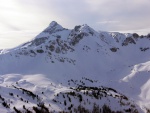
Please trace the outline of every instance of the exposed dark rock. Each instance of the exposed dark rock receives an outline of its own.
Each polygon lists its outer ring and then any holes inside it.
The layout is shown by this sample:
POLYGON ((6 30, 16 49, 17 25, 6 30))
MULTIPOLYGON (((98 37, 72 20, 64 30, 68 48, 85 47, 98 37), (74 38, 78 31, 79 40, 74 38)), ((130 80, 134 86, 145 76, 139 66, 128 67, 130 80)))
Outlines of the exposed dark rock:
POLYGON ((77 26, 75 26, 74 30, 76 31, 80 31, 79 30, 81 26, 79 25, 77 26))
POLYGON ((85 34, 83 33, 81 33, 72 38, 71 43, 74 47, 78 42, 79 44, 79 41, 83 38, 85 34))
POLYGON ((136 33, 134 33, 132 34, 135 39, 139 38, 139 35, 136 33))
POLYGON ((126 38, 122 44, 122 46, 126 46, 130 43, 131 44, 136 44, 136 43, 133 38, 132 40, 132 37, 129 37, 127 38, 126 38))
POLYGON ((45 52, 41 49, 37 50, 37 53, 41 53, 45 52))
POLYGON ((149 47, 144 47, 146 48, 141 47, 140 50, 143 51, 148 51, 146 50, 150 49, 149 47))
POLYGON ((44 43, 45 43, 45 41, 49 38, 45 37, 40 37, 42 38, 37 38, 33 40, 31 45, 39 46, 40 45, 44 43))
POLYGON ((56 48, 52 45, 49 46, 50 51, 54 51, 55 49, 56 48))
POLYGON ((117 51, 119 48, 114 47, 109 49, 113 52, 117 52, 117 51))

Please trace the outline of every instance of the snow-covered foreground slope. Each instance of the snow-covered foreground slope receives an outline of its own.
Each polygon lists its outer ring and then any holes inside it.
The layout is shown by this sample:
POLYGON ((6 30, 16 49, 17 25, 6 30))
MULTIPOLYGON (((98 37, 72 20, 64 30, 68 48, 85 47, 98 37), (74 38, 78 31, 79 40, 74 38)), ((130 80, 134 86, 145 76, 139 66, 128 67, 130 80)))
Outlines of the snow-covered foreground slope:
POLYGON ((127 34, 103 32, 98 32, 94 30, 87 25, 77 26, 74 29, 70 30, 64 28, 55 22, 52 22, 46 29, 32 40, 15 48, 7 50, 1 50, 0 53, 0 99, 1 103, 0 108, 1 112, 10 112, 19 110, 23 112, 28 110, 34 112, 38 109, 42 109, 48 112, 47 107, 51 111, 64 111, 68 112, 72 110, 74 112, 79 111, 84 109, 84 112, 92 111, 98 109, 102 111, 106 110, 110 112, 109 107, 112 111, 116 111, 142 113, 150 108, 150 90, 149 86, 150 82, 150 35, 144 36, 138 36, 138 34, 127 34))

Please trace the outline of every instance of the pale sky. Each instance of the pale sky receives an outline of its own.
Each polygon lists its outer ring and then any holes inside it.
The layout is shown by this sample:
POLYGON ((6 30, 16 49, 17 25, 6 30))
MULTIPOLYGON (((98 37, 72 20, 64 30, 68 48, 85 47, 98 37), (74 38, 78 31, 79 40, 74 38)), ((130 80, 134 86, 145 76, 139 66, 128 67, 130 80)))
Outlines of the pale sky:
POLYGON ((72 29, 77 25, 87 24, 93 28, 98 31, 102 30, 103 31, 111 31, 128 32, 132 32, 130 33, 136 32, 140 34, 148 34, 150 31, 150 0, 0 0, 0 49, 9 48, 14 47, 33 38, 49 25, 50 21, 57 21, 61 25, 66 28, 72 29))

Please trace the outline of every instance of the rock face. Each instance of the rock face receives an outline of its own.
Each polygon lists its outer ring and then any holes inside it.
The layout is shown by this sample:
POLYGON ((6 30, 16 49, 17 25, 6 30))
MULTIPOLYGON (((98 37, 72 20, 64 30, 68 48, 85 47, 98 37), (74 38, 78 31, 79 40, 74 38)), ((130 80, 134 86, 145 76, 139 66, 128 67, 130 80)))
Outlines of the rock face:
POLYGON ((131 44, 136 44, 134 40, 135 39, 130 38, 132 37, 127 37, 122 44, 122 46, 126 46, 130 43, 131 44))
POLYGON ((50 25, 32 40, 13 49, 4 50, 0 50, 0 102, 1 100, 0 109, 1 112, 14 112, 12 111, 21 112, 66 112, 105 113, 129 113, 127 112, 136 113, 141 113, 147 110, 148 111, 150 99, 149 94, 149 79, 150 65, 149 61, 150 51, 150 41, 149 34, 146 36, 140 36, 136 33, 132 34, 125 34, 113 32, 98 32, 87 25, 79 25, 70 30, 63 27, 56 22, 52 21, 50 25), (142 112, 141 108, 144 108, 142 112))

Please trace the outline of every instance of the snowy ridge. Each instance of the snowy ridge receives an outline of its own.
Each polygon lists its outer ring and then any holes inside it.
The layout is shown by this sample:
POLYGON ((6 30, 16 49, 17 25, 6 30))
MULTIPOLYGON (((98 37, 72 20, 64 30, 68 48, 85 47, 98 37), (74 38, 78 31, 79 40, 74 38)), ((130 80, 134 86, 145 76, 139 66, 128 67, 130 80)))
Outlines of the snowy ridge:
POLYGON ((53 21, 47 28, 32 40, 17 47, 12 49, 4 50, 0 51, 0 91, 0 100, 2 104, 0 106, 0 111, 4 112, 12 112, 17 110, 27 112, 27 111, 34 112, 38 109, 43 109, 45 113, 49 111, 56 112, 63 111, 68 112, 72 111, 73 112, 83 109, 87 112, 91 112, 97 109, 102 112, 104 110, 109 110, 109 112, 131 112, 140 113, 148 111, 150 103, 150 95, 149 80, 150 68, 149 64, 150 58, 150 35, 144 36, 140 36, 136 33, 132 34, 125 34, 114 32, 97 32, 86 24, 77 26, 72 30, 64 28, 56 22, 53 21))

